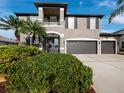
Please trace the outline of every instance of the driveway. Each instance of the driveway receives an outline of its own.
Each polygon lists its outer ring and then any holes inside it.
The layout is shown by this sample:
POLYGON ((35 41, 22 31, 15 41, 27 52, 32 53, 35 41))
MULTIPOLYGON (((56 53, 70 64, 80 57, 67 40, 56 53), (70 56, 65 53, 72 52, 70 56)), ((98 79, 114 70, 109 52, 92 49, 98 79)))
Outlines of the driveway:
POLYGON ((97 55, 91 54, 93 55, 86 54, 88 55, 79 54, 80 55, 76 54, 77 55, 73 55, 75 56, 80 60, 86 65, 92 67, 94 74, 93 78, 94 84, 95 85, 93 85, 96 91, 96 93, 124 93, 124 55, 116 55, 112 54, 108 55, 109 54, 103 55, 97 55))

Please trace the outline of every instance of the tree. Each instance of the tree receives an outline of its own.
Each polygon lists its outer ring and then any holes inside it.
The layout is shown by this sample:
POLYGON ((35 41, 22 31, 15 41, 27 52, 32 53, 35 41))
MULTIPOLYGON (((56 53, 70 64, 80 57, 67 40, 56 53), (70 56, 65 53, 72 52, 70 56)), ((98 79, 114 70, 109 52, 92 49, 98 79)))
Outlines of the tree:
POLYGON ((109 23, 111 23, 112 19, 116 16, 124 12, 124 0, 117 0, 117 5, 120 7, 118 8, 113 12, 111 13, 109 19, 109 23))
POLYGON ((32 34, 32 44, 34 44, 37 38, 39 42, 42 43, 44 49, 45 44, 46 30, 44 27, 42 27, 41 23, 38 21, 37 20, 35 21, 28 20, 25 25, 26 30, 29 34, 31 36, 32 34))
POLYGON ((15 30, 15 35, 19 42, 20 42, 20 33, 25 33, 24 22, 24 20, 20 20, 20 19, 11 15, 9 16, 4 18, 0 18, 0 22, 1 20, 0 25, 0 29, 7 30, 15 30))

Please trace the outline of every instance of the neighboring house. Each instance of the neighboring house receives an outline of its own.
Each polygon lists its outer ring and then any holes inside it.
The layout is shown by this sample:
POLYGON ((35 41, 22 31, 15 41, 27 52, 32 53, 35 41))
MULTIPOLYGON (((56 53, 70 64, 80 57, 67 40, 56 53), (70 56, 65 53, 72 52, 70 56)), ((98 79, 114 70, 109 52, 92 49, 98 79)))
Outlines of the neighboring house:
MULTIPOLYGON (((66 3, 52 3, 44 2, 46 3, 40 2, 36 2, 34 3, 38 11, 38 13, 15 13, 20 19, 29 20, 33 20, 31 21, 38 20, 42 23, 42 26, 46 27, 47 31, 46 44, 46 50, 49 52, 72 53, 70 54, 106 54, 117 53, 117 43, 116 39, 107 39, 100 36, 100 19, 105 15, 95 14, 67 14, 67 8, 68 4, 66 3), (108 51, 106 51, 110 49, 112 50, 108 51), (113 44, 113 46, 110 45, 113 44)), ((25 41, 27 36, 23 34, 21 34, 21 42, 23 43, 27 42, 25 41)))
POLYGON ((0 36, 0 45, 14 45, 19 43, 15 40, 10 39, 2 36, 0 36))
MULTIPOLYGON (((121 51, 119 50, 123 48, 124 50, 124 29, 117 31, 113 33, 102 33, 100 34, 100 38, 105 39, 107 39, 114 42, 110 42, 112 43, 108 46, 110 46, 110 48, 105 49, 108 51, 111 51, 115 49, 113 48, 111 48, 111 46, 115 47, 115 45, 116 45, 117 52, 119 53, 121 51), (118 44, 113 44, 116 43, 113 41, 117 41, 116 42, 118 44)), ((106 48, 105 46, 104 48, 106 48)))
POLYGON ((118 35, 119 36, 118 45, 119 43, 119 48, 124 48, 124 29, 120 30, 116 32, 113 33, 114 35, 118 35))
POLYGON ((101 54, 106 54, 111 53, 109 54, 118 53, 119 51, 120 43, 119 45, 120 39, 120 35, 115 34, 111 33, 100 33, 100 37, 101 47, 101 54))

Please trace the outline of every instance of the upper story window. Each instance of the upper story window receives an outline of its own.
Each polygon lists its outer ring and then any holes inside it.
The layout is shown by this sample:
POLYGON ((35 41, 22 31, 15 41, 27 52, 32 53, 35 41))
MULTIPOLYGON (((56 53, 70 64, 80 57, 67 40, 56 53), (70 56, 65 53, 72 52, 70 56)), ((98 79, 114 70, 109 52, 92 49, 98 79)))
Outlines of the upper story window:
POLYGON ((31 16, 28 18, 32 21, 34 21, 38 20, 38 16, 31 16))
POLYGON ((96 18, 90 18, 90 29, 96 29, 96 18))
POLYGON ((66 20, 66 28, 71 29, 76 29, 77 27, 77 18, 73 17, 68 17, 66 20))
POLYGON ((57 22, 57 17, 55 16, 50 16, 50 22, 57 22))
POLYGON ((87 18, 87 28, 90 29, 98 29, 99 27, 99 18, 91 17, 89 18, 87 18))
POLYGON ((70 29, 74 29, 74 24, 75 22, 74 17, 69 17, 68 20, 68 28, 70 29))

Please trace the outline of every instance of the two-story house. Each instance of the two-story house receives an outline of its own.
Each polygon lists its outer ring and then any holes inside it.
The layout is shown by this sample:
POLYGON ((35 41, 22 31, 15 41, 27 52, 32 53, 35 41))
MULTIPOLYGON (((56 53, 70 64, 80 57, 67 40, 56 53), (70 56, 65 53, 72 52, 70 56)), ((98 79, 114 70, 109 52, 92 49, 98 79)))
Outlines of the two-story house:
MULTIPOLYGON (((63 3, 43 2, 35 2, 34 4, 36 7, 38 11, 38 13, 14 13, 21 19, 29 20, 27 19, 34 20, 39 20, 42 24, 47 30, 46 45, 46 50, 49 52, 58 52, 63 53, 80 54, 101 54, 101 46, 104 46, 104 44, 102 45, 100 38, 100 19, 104 16, 100 14, 67 14, 67 8, 68 4, 67 3, 63 3)), ((25 41, 26 35, 22 34, 21 37, 21 42, 23 43, 27 41, 25 41)), ((108 43, 108 48, 111 48, 112 47, 113 50, 107 53, 116 53, 115 52, 116 48, 112 46, 110 47, 108 43)), ((105 41, 105 45, 107 45, 105 41)), ((116 44, 116 43, 117 42, 113 43, 116 44)), ((113 45, 115 46, 117 45, 113 45)), ((108 52, 104 52, 106 53, 108 52)))

